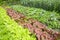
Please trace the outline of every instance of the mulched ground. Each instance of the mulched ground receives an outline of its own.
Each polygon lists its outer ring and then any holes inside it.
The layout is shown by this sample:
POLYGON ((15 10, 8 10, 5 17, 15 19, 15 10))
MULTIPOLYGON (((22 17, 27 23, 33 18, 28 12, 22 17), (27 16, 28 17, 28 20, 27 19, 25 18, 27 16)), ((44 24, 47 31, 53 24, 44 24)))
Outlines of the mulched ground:
POLYGON ((46 25, 43 24, 38 21, 31 18, 29 19, 25 18, 27 17, 21 13, 17 12, 14 10, 10 8, 5 9, 7 10, 7 14, 13 19, 20 25, 21 25, 25 28, 28 28, 31 33, 36 35, 36 39, 39 40, 57 40, 57 36, 58 38, 60 35, 60 33, 55 31, 51 29, 48 29, 46 25))

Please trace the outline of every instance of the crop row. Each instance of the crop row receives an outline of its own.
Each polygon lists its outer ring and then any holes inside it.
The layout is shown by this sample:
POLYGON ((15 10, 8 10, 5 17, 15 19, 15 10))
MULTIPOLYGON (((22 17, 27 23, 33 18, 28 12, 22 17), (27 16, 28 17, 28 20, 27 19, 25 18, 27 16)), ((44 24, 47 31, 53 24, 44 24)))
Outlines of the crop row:
POLYGON ((50 28, 56 29, 60 29, 60 19, 58 18, 60 18, 59 14, 53 11, 53 12, 42 10, 44 9, 40 9, 34 8, 26 7, 18 5, 14 5, 10 7, 14 8, 13 9, 21 13, 22 13, 28 17, 26 18, 33 18, 38 20, 49 27, 50 28))

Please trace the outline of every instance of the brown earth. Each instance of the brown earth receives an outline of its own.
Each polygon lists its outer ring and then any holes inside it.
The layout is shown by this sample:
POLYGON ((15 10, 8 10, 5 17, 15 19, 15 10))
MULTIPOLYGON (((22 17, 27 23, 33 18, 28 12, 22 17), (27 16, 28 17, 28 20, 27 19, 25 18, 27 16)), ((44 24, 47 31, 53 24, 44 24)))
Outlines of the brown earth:
POLYGON ((31 18, 29 19, 25 18, 27 17, 21 13, 17 12, 14 10, 10 8, 5 9, 7 10, 7 14, 13 19, 20 25, 21 25, 25 28, 28 28, 31 33, 36 35, 37 40, 57 40, 57 36, 58 38, 60 35, 60 33, 51 29, 48 29, 46 25, 43 24, 38 21, 31 18))

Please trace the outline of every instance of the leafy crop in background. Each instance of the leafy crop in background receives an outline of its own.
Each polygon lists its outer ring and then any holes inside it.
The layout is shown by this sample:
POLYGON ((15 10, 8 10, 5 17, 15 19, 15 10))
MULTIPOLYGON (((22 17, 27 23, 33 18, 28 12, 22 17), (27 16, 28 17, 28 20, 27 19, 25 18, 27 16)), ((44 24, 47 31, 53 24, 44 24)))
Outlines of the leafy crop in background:
POLYGON ((0 5, 13 5, 20 4, 26 6, 32 7, 41 8, 46 10, 53 11, 53 10, 57 12, 60 12, 60 0, 13 0, 15 1, 11 0, 0 0, 0 5))
POLYGON ((0 2, 1 6, 3 4, 13 5, 14 4, 20 4, 26 6, 39 8, 43 8, 43 9, 52 11, 53 10, 60 12, 60 0, 13 0, 15 1, 11 0, 6 1, 8 0, 2 1, 4 0, 0 1, 1 3, 0 2))
POLYGON ((60 12, 60 0, 20 0, 20 4, 22 4, 22 5, 31 7, 42 8, 46 10, 50 10, 50 11, 54 10, 60 12))
POLYGON ((32 35, 31 37, 30 35, 31 33, 27 30, 29 29, 24 29, 20 26, 12 19, 9 19, 11 18, 7 15, 5 10, 1 7, 0 8, 0 40, 36 40, 36 38, 32 35))
POLYGON ((13 5, 15 6, 10 6, 17 11, 21 12, 22 13, 28 17, 26 18, 33 18, 38 20, 44 24, 45 24, 50 28, 56 29, 60 29, 60 20, 59 19, 60 17, 58 13, 54 12, 44 11, 46 10, 34 8, 26 7, 18 5, 13 5))

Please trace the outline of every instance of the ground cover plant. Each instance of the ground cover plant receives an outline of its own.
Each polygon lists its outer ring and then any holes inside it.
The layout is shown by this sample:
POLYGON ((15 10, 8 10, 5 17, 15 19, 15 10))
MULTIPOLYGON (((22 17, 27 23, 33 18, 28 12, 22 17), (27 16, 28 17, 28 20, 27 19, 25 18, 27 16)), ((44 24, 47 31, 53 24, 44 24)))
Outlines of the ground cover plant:
POLYGON ((35 40, 37 39, 33 36, 30 36, 31 33, 27 30, 29 29, 24 29, 23 27, 19 25, 12 19, 8 16, 6 10, 4 8, 0 7, 0 40, 35 40))
POLYGON ((26 7, 19 5, 15 5, 10 7, 14 8, 13 9, 17 11, 22 13, 28 17, 26 18, 33 18, 38 20, 49 27, 50 28, 56 29, 60 29, 60 19, 59 21, 60 17, 59 13, 57 13, 53 11, 53 12, 42 10, 44 9, 40 9, 34 8, 26 7))

